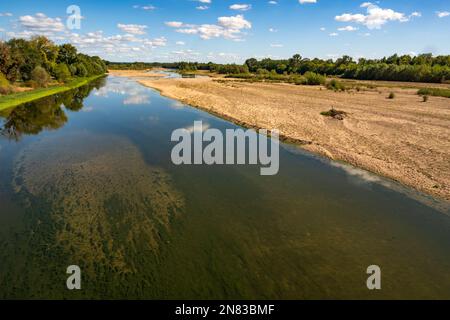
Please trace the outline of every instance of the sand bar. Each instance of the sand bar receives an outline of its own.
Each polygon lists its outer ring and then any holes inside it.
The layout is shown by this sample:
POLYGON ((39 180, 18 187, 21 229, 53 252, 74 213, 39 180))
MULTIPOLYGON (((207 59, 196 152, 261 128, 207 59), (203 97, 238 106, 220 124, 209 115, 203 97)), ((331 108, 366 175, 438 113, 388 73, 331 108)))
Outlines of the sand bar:
POLYGON ((392 179, 423 192, 436 196, 442 199, 450 200, 450 102, 449 98, 430 97, 428 102, 423 102, 416 89, 394 88, 378 88, 349 92, 334 92, 318 86, 297 86, 288 84, 268 83, 251 83, 231 80, 226 81, 210 78, 193 79, 138 79, 141 84, 159 90, 163 95, 216 114, 248 127, 271 129, 279 129, 284 138, 299 143, 305 149, 332 159, 342 161, 392 179), (342 121, 320 115, 324 111, 333 108, 347 112, 346 118, 342 121), (395 99, 386 99, 390 92, 395 92, 395 99))

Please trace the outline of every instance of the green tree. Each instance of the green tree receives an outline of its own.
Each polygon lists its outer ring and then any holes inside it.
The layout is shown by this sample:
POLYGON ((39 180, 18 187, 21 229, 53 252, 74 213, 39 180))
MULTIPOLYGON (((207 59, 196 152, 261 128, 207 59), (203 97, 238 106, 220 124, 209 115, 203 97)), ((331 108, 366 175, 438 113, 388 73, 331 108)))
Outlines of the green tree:
POLYGON ((88 71, 84 64, 82 63, 78 63, 76 66, 76 75, 80 77, 87 77, 88 75, 88 71))
POLYGON ((10 49, 11 61, 7 76, 10 81, 20 80, 27 81, 31 79, 31 73, 37 65, 42 65, 43 61, 42 57, 38 50, 31 44, 31 42, 24 39, 12 39, 7 42, 10 49))
POLYGON ((59 81, 66 82, 70 79, 71 75, 69 69, 66 64, 62 63, 60 63, 56 65, 53 71, 55 78, 59 81))
POLYGON ((297 72, 298 68, 299 69, 302 59, 301 55, 300 54, 296 54, 291 58, 289 59, 289 63, 288 63, 290 71, 293 72, 297 72))
POLYGON ((4 42, 0 40, 0 72, 4 74, 2 75, 7 75, 10 66, 12 62, 10 50, 9 46, 4 42))
POLYGON ((37 66, 32 72, 32 80, 40 87, 46 87, 49 81, 50 81, 50 77, 46 70, 42 67, 41 66, 37 66))
POLYGON ((258 68, 258 60, 254 58, 251 58, 245 61, 245 66, 246 64, 250 72, 256 72, 258 68))
POLYGON ((76 62, 77 62, 77 50, 73 45, 69 44, 64 44, 59 47, 59 50, 58 55, 56 61, 58 63, 63 63, 67 65, 70 65, 76 62))
POLYGON ((58 56, 59 47, 56 45, 50 40, 44 36, 36 36, 31 39, 32 44, 40 54, 42 58, 43 64, 45 67, 48 72, 52 63, 55 63, 58 56))

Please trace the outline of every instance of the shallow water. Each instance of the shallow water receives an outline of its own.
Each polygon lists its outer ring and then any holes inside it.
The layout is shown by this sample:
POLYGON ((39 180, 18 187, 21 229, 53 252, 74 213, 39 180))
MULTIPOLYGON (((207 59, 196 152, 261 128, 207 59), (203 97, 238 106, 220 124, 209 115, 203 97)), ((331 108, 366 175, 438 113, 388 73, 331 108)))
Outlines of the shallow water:
POLYGON ((167 98, 128 79, 111 77, 76 90, 44 99, 0 113, 0 298, 44 298, 241 299, 422 298, 450 298, 450 217, 441 206, 427 206, 424 197, 384 179, 307 154, 287 145, 280 150, 280 173, 270 177, 259 176, 259 166, 173 166, 170 156, 173 143, 170 138, 173 129, 190 127, 196 119, 218 130, 237 127, 233 124, 167 98), (82 268, 82 291, 66 290, 66 267, 75 264, 82 268), (380 265, 382 272, 382 291, 369 291, 366 286, 366 268, 371 265, 380 265))

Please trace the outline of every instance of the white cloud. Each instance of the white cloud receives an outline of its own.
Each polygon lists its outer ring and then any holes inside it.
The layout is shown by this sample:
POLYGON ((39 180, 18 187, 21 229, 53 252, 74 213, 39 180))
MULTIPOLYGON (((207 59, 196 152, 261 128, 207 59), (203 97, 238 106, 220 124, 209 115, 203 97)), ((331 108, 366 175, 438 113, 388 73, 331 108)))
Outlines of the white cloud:
POLYGON ((146 26, 118 24, 119 29, 126 33, 113 35, 105 35, 101 30, 93 32, 79 33, 72 32, 65 27, 64 21, 58 18, 51 18, 42 13, 24 16, 18 18, 17 22, 12 25, 5 34, 7 39, 14 38, 29 38, 36 35, 44 35, 58 44, 63 43, 71 43, 81 52, 90 55, 98 55, 105 59, 113 61, 145 61, 151 57, 156 57, 151 53, 158 48, 167 46, 168 40, 164 37, 160 37, 148 38, 141 35, 145 33, 146 26))
POLYGON ((98 31, 80 35, 81 34, 71 33, 65 37, 64 42, 68 41, 73 44, 82 52, 92 55, 99 55, 105 58, 114 59, 130 59, 136 61, 148 56, 151 51, 159 47, 163 47, 167 45, 167 38, 161 37, 152 39, 136 37, 135 35, 129 34, 109 36, 105 36, 102 31, 98 31))
POLYGON ((344 27, 338 28, 338 31, 346 31, 350 32, 358 30, 359 29, 352 26, 348 26, 344 27))
POLYGON ((47 35, 55 33, 64 31, 65 27, 60 18, 51 18, 42 13, 37 13, 33 16, 30 15, 22 16, 19 19, 20 25, 27 31, 30 33, 42 34, 47 35))
POLYGON ((138 6, 140 5, 134 5, 133 8, 138 9, 140 9, 148 11, 152 11, 156 9, 156 7, 152 5, 148 4, 150 5, 138 6))
POLYGON ((231 10, 246 11, 251 9, 253 7, 249 4, 234 4, 229 7, 231 10))
POLYGON ((6 12, 2 13, 0 13, 0 17, 11 17, 12 15, 12 13, 6 12))
POLYGON ((441 18, 445 17, 450 16, 450 12, 446 11, 441 12, 439 11, 435 13, 437 14, 436 15, 440 18, 441 18))
POLYGON ((299 3, 302 4, 313 3, 317 3, 317 0, 299 0, 299 3))
POLYGON ((170 22, 165 22, 166 25, 170 27, 179 28, 183 26, 183 23, 178 21, 168 21, 170 22))
POLYGON ((158 37, 160 38, 155 38, 151 40, 146 39, 143 43, 148 46, 153 47, 162 47, 166 46, 167 42, 167 39, 164 37, 158 37))
POLYGON ((141 95, 131 95, 123 100, 123 104, 126 105, 134 105, 149 104, 151 103, 150 98, 151 97, 147 94, 143 94, 141 95))
POLYGON ((197 6, 196 9, 199 10, 207 10, 210 8, 207 6, 197 6))
POLYGON ((192 134, 195 132, 203 132, 209 129, 210 128, 210 124, 208 123, 203 123, 203 126, 201 128, 192 126, 186 127, 185 130, 192 134))
POLYGON ((367 2, 360 5, 367 8, 367 14, 352 14, 346 13, 335 17, 335 20, 341 22, 352 22, 364 25, 370 29, 379 29, 389 21, 394 21, 405 22, 410 19, 403 13, 397 12, 391 9, 384 9, 377 6, 371 3, 367 2))
POLYGON ((232 33, 231 33, 226 29, 220 26, 214 25, 202 25, 197 29, 199 34, 201 38, 207 40, 212 38, 225 37, 232 38, 232 33))
POLYGON ((281 44, 270 44, 270 47, 275 48, 280 48, 285 47, 281 44))
POLYGON ((123 31, 130 34, 141 35, 145 34, 146 33, 145 29, 149 28, 145 25, 129 24, 123 24, 119 23, 118 25, 117 23, 117 27, 123 31))
POLYGON ((166 22, 166 25, 177 28, 175 31, 182 34, 199 35, 202 39, 206 40, 223 37, 223 38, 236 41, 242 41, 242 37, 243 30, 247 29, 251 29, 252 25, 250 22, 245 19, 243 15, 235 15, 237 16, 223 17, 218 17, 218 24, 209 24, 195 25, 185 24, 181 22, 166 22))
POLYGON ((379 182, 382 180, 377 176, 367 171, 354 167, 353 166, 339 163, 338 162, 330 161, 330 164, 335 167, 339 168, 343 170, 350 176, 355 177, 360 179, 360 182, 368 182, 372 183, 375 182, 379 182))
POLYGON ((244 16, 242 15, 235 15, 237 16, 225 17, 219 17, 218 20, 219 25, 223 26, 223 27, 236 30, 245 29, 249 29, 253 26, 252 25, 249 21, 245 20, 244 16))
POLYGON ((339 34, 334 32, 332 33, 330 33, 329 36, 334 37, 338 36, 339 34))
POLYGON ((192 28, 178 29, 177 28, 176 32, 184 34, 198 34, 199 32, 199 30, 197 28, 193 27, 192 28))
POLYGON ((271 0, 273 1, 268 1, 268 4, 275 5, 279 4, 277 3, 279 2, 275 1, 271 0))
POLYGON ((200 55, 200 53, 192 50, 191 49, 188 49, 184 50, 180 50, 172 51, 170 54, 176 58, 174 59, 179 61, 180 59, 185 60, 198 60, 198 58, 200 55))
POLYGON ((176 45, 184 46, 186 43, 182 41, 178 41, 177 40, 176 45))
POLYGON ((206 58, 210 61, 220 61, 224 63, 240 63, 238 62, 242 59, 241 58, 238 54, 234 53, 222 52, 218 53, 210 52, 206 55, 206 58))
POLYGON ((148 5, 140 7, 144 10, 151 11, 152 11, 156 9, 156 7, 152 5, 148 5))

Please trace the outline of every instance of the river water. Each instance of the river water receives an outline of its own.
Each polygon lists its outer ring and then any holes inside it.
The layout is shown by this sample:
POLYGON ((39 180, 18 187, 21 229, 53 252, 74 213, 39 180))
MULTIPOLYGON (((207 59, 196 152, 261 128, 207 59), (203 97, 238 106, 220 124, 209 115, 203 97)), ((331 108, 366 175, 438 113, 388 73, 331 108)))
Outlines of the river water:
POLYGON ((126 78, 109 77, 73 91, 46 98, 0 113, 0 298, 215 299, 353 299, 450 298, 450 218, 446 205, 369 173, 302 152, 294 146, 281 144, 279 175, 260 176, 259 166, 174 166, 170 156, 174 143, 169 140, 174 129, 192 127, 195 120, 202 120, 205 126, 222 130, 236 128, 234 124, 162 96, 157 92, 126 78), (66 268, 76 264, 82 269, 82 291, 69 291, 66 287, 66 268), (367 290, 367 267, 376 264, 381 268, 382 290, 367 290))

